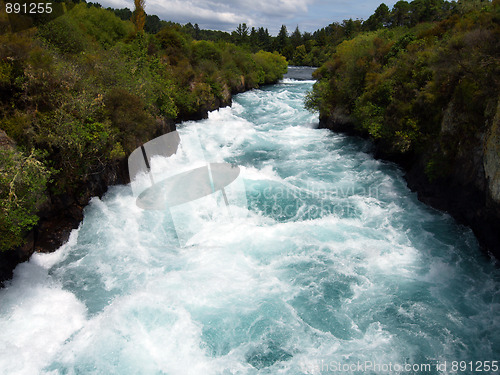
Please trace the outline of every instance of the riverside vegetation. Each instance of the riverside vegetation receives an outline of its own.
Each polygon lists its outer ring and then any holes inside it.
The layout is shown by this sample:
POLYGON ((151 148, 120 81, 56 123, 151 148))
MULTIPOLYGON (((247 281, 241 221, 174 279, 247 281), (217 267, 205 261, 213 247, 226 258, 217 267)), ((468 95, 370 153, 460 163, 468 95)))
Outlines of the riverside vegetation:
MULTIPOLYGON (((391 13, 383 4, 376 11, 382 15, 374 23, 373 31, 362 32, 336 46, 331 56, 314 74, 318 80, 307 100, 307 107, 319 111, 321 126, 367 136, 374 140, 378 155, 400 162, 406 169, 409 185, 418 191, 422 199, 436 207, 449 211, 460 221, 470 225, 483 245, 498 256, 500 252, 500 112, 500 1, 474 1, 451 3, 436 0, 426 2, 436 6, 427 8, 436 20, 405 25, 390 18, 404 2, 397 2, 391 13)), ((406 20, 412 13, 406 13, 401 19, 406 20)))
MULTIPOLYGON (((111 11, 80 3, 65 15, 37 28, 14 34, 7 32, 0 36, 0 245, 0 252, 22 246, 30 230, 37 224, 41 212, 68 210, 73 206, 83 207, 91 196, 104 192, 108 183, 127 180, 116 176, 131 150, 152 138, 173 129, 176 121, 204 117, 208 111, 231 103, 231 94, 278 81, 287 70, 287 62, 280 54, 261 51, 254 52, 224 41, 197 41, 181 30, 180 25, 167 24, 154 35, 141 30, 141 21, 123 21, 111 11)), ((4 13, 0 21, 3 32, 9 26, 4 13)))

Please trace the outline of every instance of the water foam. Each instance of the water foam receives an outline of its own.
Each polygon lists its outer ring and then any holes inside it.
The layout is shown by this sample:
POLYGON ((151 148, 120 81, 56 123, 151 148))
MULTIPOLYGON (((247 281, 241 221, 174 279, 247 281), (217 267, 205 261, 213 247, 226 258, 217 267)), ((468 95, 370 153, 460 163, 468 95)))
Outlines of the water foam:
POLYGON ((161 178, 209 161, 237 163, 241 168, 241 176, 247 192, 248 209, 237 204, 230 206, 230 214, 223 209, 217 210, 219 197, 198 200, 192 206, 183 208, 184 219, 174 222, 171 212, 139 210, 130 186, 112 187, 103 199, 94 198, 85 210, 85 220, 66 245, 53 254, 35 254, 29 262, 18 267, 11 285, 0 292, 0 367, 0 373, 27 374, 139 374, 331 374, 331 362, 426 363, 447 360, 494 360, 499 354, 500 273, 482 257, 471 231, 455 224, 448 216, 422 205, 406 187, 400 171, 390 164, 372 159, 367 142, 312 129, 318 118, 304 110, 302 101, 312 82, 286 80, 279 85, 238 95, 232 107, 212 112, 207 120, 183 123, 179 128, 182 147, 174 158, 152 158, 152 169, 161 178), (188 226, 196 222, 197 230, 184 247, 180 247, 175 234, 178 223, 188 226))

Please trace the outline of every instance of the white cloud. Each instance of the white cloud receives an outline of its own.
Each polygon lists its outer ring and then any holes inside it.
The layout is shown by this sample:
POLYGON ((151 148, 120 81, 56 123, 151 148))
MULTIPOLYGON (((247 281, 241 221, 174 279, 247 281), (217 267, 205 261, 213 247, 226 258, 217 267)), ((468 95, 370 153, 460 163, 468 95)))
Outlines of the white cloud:
MULTIPOLYGON (((186 0, 146 0, 146 13, 158 15, 163 20, 178 22, 182 24, 189 22, 198 23, 201 28, 215 29, 227 31, 233 31, 239 23, 246 23, 250 26, 261 27, 267 27, 272 34, 276 34, 283 23, 291 32, 298 24, 302 31, 314 31, 333 22, 348 18, 367 18, 383 0, 186 0)), ((133 0, 90 0, 97 1, 106 7, 121 8, 127 7, 133 9, 133 0)), ((385 0, 385 3, 391 7, 397 0, 385 0)))
MULTIPOLYGON (((194 0, 190 1, 174 0, 146 0, 146 13, 151 14, 156 14, 162 19, 182 23, 198 23, 201 27, 219 29, 229 31, 234 30, 239 23, 246 23, 251 26, 262 26, 277 30, 282 23, 295 17, 307 13, 308 7, 315 0, 231 0, 227 1, 219 0, 194 0)), ((104 7, 122 8, 126 7, 133 9, 133 0, 98 0, 104 7)))
POLYGON ((269 17, 288 18, 303 13, 307 13, 308 6, 313 0, 255 0, 253 1, 237 0, 234 2, 236 7, 244 10, 250 13, 267 15, 269 17))
POLYGON ((230 11, 227 7, 221 6, 212 6, 211 1, 199 1, 195 2, 191 1, 171 0, 166 1, 156 0, 150 0, 147 4, 147 13, 159 15, 161 19, 171 20, 182 23, 188 23, 186 22, 205 24, 214 24, 233 25, 244 22, 248 22, 247 18, 230 11))

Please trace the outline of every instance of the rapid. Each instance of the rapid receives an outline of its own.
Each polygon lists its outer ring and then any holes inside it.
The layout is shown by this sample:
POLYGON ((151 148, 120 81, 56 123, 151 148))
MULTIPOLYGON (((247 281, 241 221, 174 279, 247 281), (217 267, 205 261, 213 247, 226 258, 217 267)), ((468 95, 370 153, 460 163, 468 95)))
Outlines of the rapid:
POLYGON ((113 186, 102 199, 93 198, 84 211, 84 220, 65 245, 52 254, 36 254, 16 268, 14 277, 0 293, 0 374, 167 374, 171 375, 208 374, 469 374, 475 372, 454 367, 466 365, 500 360, 500 270, 480 250, 471 229, 457 224, 450 216, 424 205, 406 186, 402 172, 395 164, 373 159, 369 142, 317 128, 318 117, 304 108, 304 97, 314 82, 285 79, 280 83, 234 96, 233 105, 210 113, 207 120, 185 122, 178 126, 181 150, 170 158, 153 157, 151 168, 161 174, 185 170, 206 161, 239 165, 238 192, 230 196, 228 209, 216 194, 192 202, 176 210, 144 210, 137 206, 131 185, 113 186), (192 225, 181 241, 178 228, 192 225))

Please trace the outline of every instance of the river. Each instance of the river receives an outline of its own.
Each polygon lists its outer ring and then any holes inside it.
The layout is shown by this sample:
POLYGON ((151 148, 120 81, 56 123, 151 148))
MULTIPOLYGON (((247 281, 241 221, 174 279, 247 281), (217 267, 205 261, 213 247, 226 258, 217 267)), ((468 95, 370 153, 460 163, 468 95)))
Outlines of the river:
POLYGON ((171 173, 204 161, 225 162, 239 166, 239 194, 229 195, 229 209, 220 204, 220 197, 210 196, 188 204, 177 212, 167 210, 149 211, 138 208, 130 185, 112 187, 102 199, 93 198, 84 211, 84 220, 63 247, 51 254, 37 254, 16 268, 13 280, 0 293, 0 374, 225 374, 457 374, 473 374, 467 366, 490 366, 500 359, 500 271, 481 253, 471 229, 458 225, 450 216, 422 204, 406 185, 400 169, 394 164, 373 159, 368 141, 316 129, 318 117, 303 108, 303 99, 314 82, 286 79, 278 84, 235 96, 233 106, 210 113, 207 120, 183 123, 178 128, 182 149, 173 157, 152 159, 152 169, 171 173), (189 233, 180 234, 179 227, 194 224, 189 233))

